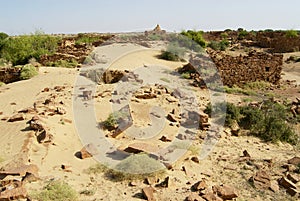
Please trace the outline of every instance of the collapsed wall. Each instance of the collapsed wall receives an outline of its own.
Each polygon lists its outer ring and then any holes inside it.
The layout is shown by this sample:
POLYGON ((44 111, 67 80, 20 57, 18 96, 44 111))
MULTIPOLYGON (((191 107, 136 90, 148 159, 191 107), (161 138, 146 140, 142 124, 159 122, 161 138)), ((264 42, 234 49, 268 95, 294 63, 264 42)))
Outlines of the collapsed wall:
POLYGON ((20 76, 21 68, 14 67, 12 68, 0 68, 0 82, 6 83, 10 83, 15 82, 20 80, 20 76))
POLYGON ((204 56, 200 58, 191 58, 190 63, 193 67, 197 69, 197 73, 190 71, 190 67, 185 67, 185 71, 191 72, 192 77, 199 82, 212 83, 218 80, 218 77, 216 69, 218 70, 221 79, 224 85, 230 86, 237 85, 239 86, 243 84, 248 82, 263 81, 269 82, 273 84, 278 84, 281 78, 281 74, 283 61, 283 55, 279 54, 271 54, 262 52, 258 52, 252 51, 247 55, 233 56, 220 52, 209 50, 208 53, 209 56, 204 56))

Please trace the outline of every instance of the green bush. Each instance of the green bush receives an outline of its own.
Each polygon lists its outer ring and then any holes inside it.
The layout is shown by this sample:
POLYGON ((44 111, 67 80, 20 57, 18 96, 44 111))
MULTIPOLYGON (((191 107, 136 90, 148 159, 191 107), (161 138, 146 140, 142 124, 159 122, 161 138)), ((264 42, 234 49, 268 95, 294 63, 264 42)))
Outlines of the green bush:
POLYGON ((116 128, 120 120, 120 119, 127 118, 127 114, 122 112, 116 111, 118 112, 115 112, 111 113, 108 117, 103 123, 104 128, 109 129, 107 130, 112 130, 116 128))
POLYGON ((0 33, 0 52, 2 48, 5 42, 5 40, 10 36, 5 33, 1 32, 0 33))
POLYGON ((285 36, 289 38, 294 38, 298 37, 298 31, 294 30, 287 30, 285 36))
POLYGON ((38 200, 43 201, 76 201, 78 200, 78 196, 76 191, 74 190, 66 183, 58 181, 53 181, 55 182, 51 182, 47 185, 46 185, 42 191, 33 195, 32 197, 38 200))
POLYGON ((19 36, 12 37, 6 38, 4 42, 0 53, 1 57, 7 60, 8 61, 12 62, 13 65, 23 65, 27 63, 28 63, 29 59, 34 58, 39 61, 40 56, 47 54, 51 54, 54 53, 56 49, 58 44, 59 38, 41 33, 35 33, 35 34, 19 36))
POLYGON ((249 33, 248 31, 247 33, 247 31, 243 29, 239 29, 238 32, 238 40, 241 40, 245 38, 249 33))
POLYGON ((176 54, 175 54, 171 52, 167 51, 162 51, 162 52, 159 56, 160 59, 162 59, 170 61, 180 61, 179 55, 178 57, 176 54))
POLYGON ((94 36, 82 33, 79 33, 77 36, 76 41, 75 39, 75 44, 78 45, 82 45, 84 44, 91 45, 95 42, 99 42, 103 41, 102 36, 98 36, 96 35, 94 36))
POLYGON ((23 80, 29 79, 37 75, 38 75, 38 71, 37 71, 36 67, 32 66, 34 65, 29 64, 25 65, 24 67, 22 67, 20 75, 20 79, 23 80))
POLYGON ((52 62, 48 62, 46 65, 46 66, 57 67, 74 68, 77 67, 79 65, 77 61, 75 59, 67 60, 59 59, 61 60, 59 60, 52 62))
POLYGON ((211 41, 208 45, 208 47, 213 48, 211 49, 225 51, 229 45, 229 42, 225 39, 223 39, 223 40, 219 42, 215 41, 211 41))
POLYGON ((299 143, 299 136, 292 127, 292 123, 296 123, 299 122, 292 117, 288 107, 282 104, 276 103, 269 101, 264 101, 260 108, 253 107, 249 106, 242 106, 238 107, 233 104, 224 102, 216 104, 213 108, 210 103, 207 107, 204 112, 211 115, 214 114, 217 118, 218 116, 222 117, 226 113, 225 122, 225 126, 230 126, 234 120, 237 121, 241 128, 245 129, 250 130, 250 134, 258 137, 266 141, 275 142, 281 141, 291 143, 289 144, 295 145, 299 143))
POLYGON ((185 53, 185 49, 178 44, 178 42, 172 42, 174 43, 170 43, 167 47, 167 49, 166 51, 162 51, 161 55, 159 55, 159 58, 162 59, 170 61, 179 61, 184 60, 181 58, 183 58, 185 53))
POLYGON ((182 31, 181 34, 189 38, 190 39, 191 39, 197 43, 202 47, 205 48, 206 46, 206 42, 203 37, 203 31, 195 31, 190 30, 186 31, 182 31))

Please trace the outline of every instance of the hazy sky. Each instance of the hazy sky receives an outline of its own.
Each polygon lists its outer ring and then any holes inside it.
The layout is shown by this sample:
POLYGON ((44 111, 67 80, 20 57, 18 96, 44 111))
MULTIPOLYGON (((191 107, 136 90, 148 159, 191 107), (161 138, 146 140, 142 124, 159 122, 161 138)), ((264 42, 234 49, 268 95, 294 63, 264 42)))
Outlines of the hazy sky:
POLYGON ((209 0, 205 1, 199 0, 1 0, 0 23, 0 32, 5 32, 9 34, 21 34, 33 32, 38 29, 48 33, 67 33, 90 32, 112 32, 143 31, 146 29, 152 29, 157 24, 169 31, 180 31, 184 29, 219 30, 223 30, 227 28, 234 29, 241 27, 249 30, 270 29, 300 29, 300 0, 294 0, 209 0))

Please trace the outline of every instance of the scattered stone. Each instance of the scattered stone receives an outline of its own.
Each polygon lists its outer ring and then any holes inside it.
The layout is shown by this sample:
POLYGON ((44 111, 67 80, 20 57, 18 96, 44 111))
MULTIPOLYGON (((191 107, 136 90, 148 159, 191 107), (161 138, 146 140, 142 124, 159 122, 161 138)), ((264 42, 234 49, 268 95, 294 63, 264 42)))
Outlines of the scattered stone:
POLYGON ((208 186, 205 179, 201 179, 203 180, 199 181, 192 186, 191 189, 194 191, 201 191, 205 190, 208 186))
POLYGON ((138 185, 138 183, 134 181, 130 181, 132 182, 129 182, 129 186, 133 187, 138 185))
POLYGON ((57 107, 55 111, 55 113, 60 114, 58 115, 62 115, 66 114, 66 110, 64 108, 58 107, 57 107))
POLYGON ((160 180, 155 177, 148 177, 145 179, 145 183, 149 185, 153 185, 158 184, 156 183, 160 180))
POLYGON ((30 173, 35 175, 38 176, 38 167, 36 165, 32 164, 28 165, 23 165, 19 167, 10 169, 9 170, 1 171, 0 172, 0 178, 4 178, 9 175, 17 176, 21 176, 23 177, 27 174, 25 173, 30 173))
POLYGON ((288 174, 287 176, 287 180, 288 179, 291 181, 295 184, 299 182, 300 181, 299 177, 298 177, 295 175, 288 174))
POLYGON ((18 113, 28 113, 35 114, 36 112, 37 111, 33 108, 29 107, 30 108, 21 109, 23 110, 18 111, 18 113))
POLYGON ((72 172, 71 168, 73 168, 69 165, 66 165, 62 164, 61 167, 62 170, 66 172, 72 172))
POLYGON ((271 181, 270 188, 271 191, 275 192, 275 193, 279 191, 279 186, 277 181, 271 181))
POLYGON ((0 191, 0 200, 6 201, 11 200, 13 200, 26 199, 28 195, 27 192, 26 188, 22 186, 15 187, 13 186, 8 186, 4 188, 4 191, 0 191))
POLYGON ((236 120, 233 120, 233 121, 230 127, 231 129, 231 131, 232 135, 236 136, 240 136, 239 135, 240 128, 236 120))
POLYGON ((8 119, 8 122, 12 122, 21 121, 25 120, 25 115, 21 113, 17 113, 19 114, 16 114, 12 116, 8 119))
POLYGON ((154 189, 151 187, 146 187, 142 189, 142 193, 146 200, 147 199, 149 201, 156 201, 155 197, 154 196, 154 189))
POLYGON ((203 199, 203 198, 199 196, 199 194, 195 192, 191 192, 188 197, 186 197, 185 201, 205 201, 205 199, 203 199))
POLYGON ((247 150, 244 150, 243 153, 243 157, 251 158, 251 157, 247 150))
POLYGON ((177 123, 177 121, 174 115, 172 114, 168 114, 167 117, 168 120, 175 123, 176 121, 177 123))
POLYGON ((177 102, 177 99, 173 97, 167 97, 166 100, 170 103, 177 102))
POLYGON ((292 164, 298 166, 296 165, 300 164, 300 157, 294 157, 288 160, 289 165, 290 164, 292 164))
POLYGON ((98 154, 98 150, 95 146, 95 145, 91 143, 86 145, 80 150, 80 158, 82 159, 89 158, 93 156, 98 154))
POLYGON ((279 184, 285 188, 287 189, 294 188, 292 189, 297 189, 297 187, 293 182, 289 180, 285 177, 283 177, 279 180, 279 184))
POLYGON ((199 163, 199 158, 195 156, 191 158, 192 161, 196 163, 199 163))
POLYGON ((285 164, 281 167, 284 168, 288 171, 286 172, 293 172, 297 170, 297 167, 295 165, 289 164, 285 164))
POLYGON ((166 136, 162 136, 159 140, 163 141, 164 142, 170 142, 173 141, 166 136))
POLYGON ((214 192, 210 191, 206 193, 201 197, 203 198, 207 201, 223 201, 223 199, 216 195, 214 192))
POLYGON ((156 185, 155 186, 155 187, 159 187, 168 188, 170 185, 170 177, 169 176, 165 178, 164 181, 163 181, 160 183, 156 185))
POLYGON ((37 141, 40 143, 49 143, 53 141, 54 136, 51 134, 47 132, 49 131, 43 130, 41 132, 37 134, 37 141))
POLYGON ((49 92, 51 90, 47 87, 43 89, 42 92, 49 92))
POLYGON ((285 191, 292 196, 296 196, 295 195, 300 193, 300 191, 296 189, 292 188, 289 188, 285 191))
POLYGON ((124 71, 114 70, 108 70, 104 72, 102 78, 104 83, 107 84, 111 84, 116 83, 120 81, 126 74, 124 71))
POLYGON ((268 173, 262 170, 261 170, 257 172, 256 173, 253 177, 250 178, 251 183, 252 181, 254 185, 254 186, 259 189, 269 189, 271 185, 270 177, 268 173))
POLYGON ((135 154, 143 152, 148 153, 154 153, 158 152, 158 147, 150 144, 144 143, 132 143, 134 144, 130 144, 126 149, 123 150, 128 153, 133 153, 135 154))
POLYGON ((136 98, 141 99, 150 99, 157 98, 157 95, 153 93, 145 93, 143 94, 139 94, 135 95, 136 98))
POLYGON ((237 190, 235 188, 225 185, 220 185, 218 186, 213 186, 212 188, 214 193, 215 193, 224 200, 232 200, 233 198, 237 198, 238 196, 237 190))

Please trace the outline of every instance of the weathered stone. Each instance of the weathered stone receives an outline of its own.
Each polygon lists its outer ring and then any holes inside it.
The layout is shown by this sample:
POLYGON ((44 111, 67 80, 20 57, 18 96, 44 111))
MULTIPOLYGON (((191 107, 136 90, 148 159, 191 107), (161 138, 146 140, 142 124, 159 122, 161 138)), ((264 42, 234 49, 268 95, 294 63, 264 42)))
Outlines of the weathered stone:
POLYGON ((279 180, 279 184, 285 188, 288 189, 290 188, 297 189, 297 187, 293 182, 289 180, 285 177, 283 177, 279 180))
POLYGON ((279 191, 279 186, 277 181, 271 181, 270 188, 271 191, 275 192, 275 193, 279 191))
POLYGON ((51 134, 46 130, 42 130, 41 132, 37 134, 37 141, 40 143, 47 143, 52 142, 52 141, 54 137, 52 134, 51 134))
POLYGON ((240 128, 236 120, 233 120, 233 121, 230 127, 231 129, 231 131, 232 135, 236 136, 240 136, 239 135, 240 128))
POLYGON ((170 103, 177 102, 177 99, 173 97, 167 97, 166 100, 170 103))
POLYGON ((27 198, 28 195, 27 192, 26 188, 22 186, 18 187, 15 187, 17 188, 11 187, 6 187, 6 190, 5 190, 1 192, 0 190, 0 199, 1 201, 23 199, 27 198))
POLYGON ((154 196, 154 189, 151 187, 146 187, 142 189, 143 196, 149 201, 156 201, 155 197, 154 196))
POLYGON ((155 186, 155 187, 159 187, 168 188, 170 185, 170 177, 169 176, 165 178, 164 181, 163 181, 160 183, 156 185, 155 186))
POLYGON ((207 201, 223 201, 223 199, 216 195, 214 192, 210 191, 206 193, 201 197, 203 198, 207 201))
POLYGON ((124 149, 125 152, 130 153, 135 153, 135 154, 143 152, 148 153, 156 153, 158 151, 158 147, 156 146, 145 143, 132 143, 134 144, 130 144, 126 149, 124 149))
POLYGON ((141 99, 150 99, 157 98, 157 95, 153 93, 145 93, 143 94, 139 94, 135 95, 136 98, 141 99))
POLYGON ((177 121, 174 115, 172 114, 168 114, 167 117, 168 120, 175 123, 176 121, 177 123, 177 121))
POLYGON ((192 161, 196 163, 199 163, 199 158, 195 156, 191 158, 192 161))
POLYGON ((104 72, 102 78, 105 84, 111 84, 119 82, 126 74, 125 72, 117 70, 108 70, 104 72))
POLYGON ((251 157, 247 150, 244 150, 243 153, 243 157, 251 158, 251 157))
POLYGON ((0 171, 0 178, 4 178, 9 175, 13 175, 20 176, 24 177, 26 174, 26 173, 30 173, 36 176, 38 176, 38 167, 36 165, 32 164, 28 165, 24 165, 16 168, 9 169, 4 171, 0 171))
POLYGON ((214 193, 215 193, 224 200, 232 200, 234 198, 238 197, 238 194, 236 189, 232 187, 225 185, 220 185, 218 186, 213 186, 212 188, 214 193))
POLYGON ((16 114, 12 116, 8 119, 8 122, 12 122, 21 121, 25 120, 25 115, 21 113, 17 113, 19 114, 16 114))
POLYGON ((66 114, 66 110, 64 108, 58 107, 57 107, 55 111, 57 114, 62 115, 66 114))
POLYGON ((298 166, 296 165, 300 164, 300 157, 296 157, 298 156, 294 157, 288 160, 288 163, 291 164, 298 166))
POLYGON ((202 179, 202 180, 195 183, 191 188, 193 191, 200 191, 205 190, 208 186, 205 179, 202 179))
POLYGON ((251 176, 250 181, 252 181, 255 187, 259 189, 266 189, 270 188, 271 184, 270 177, 268 173, 262 170, 257 172, 256 173, 252 178, 251 176))
POLYGON ((205 201, 205 199, 203 199, 203 198, 199 196, 199 194, 195 192, 191 192, 188 197, 186 197, 185 201, 205 201))
POLYGON ((99 153, 97 148, 96 148, 94 144, 91 143, 86 145, 80 150, 80 158, 82 159, 89 158, 93 156, 98 154, 99 153))
POLYGON ((166 136, 162 136, 159 140, 163 141, 164 142, 170 142, 173 141, 166 136))
POLYGON ((294 196, 300 193, 300 191, 294 188, 289 188, 285 191, 292 196, 294 196))
POLYGON ((287 179, 288 179, 294 183, 295 184, 299 182, 300 180, 298 176, 289 174, 287 175, 287 179))

